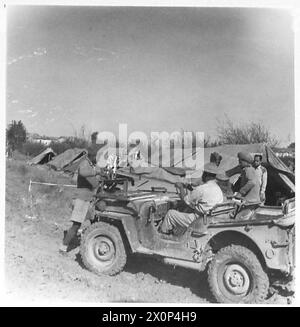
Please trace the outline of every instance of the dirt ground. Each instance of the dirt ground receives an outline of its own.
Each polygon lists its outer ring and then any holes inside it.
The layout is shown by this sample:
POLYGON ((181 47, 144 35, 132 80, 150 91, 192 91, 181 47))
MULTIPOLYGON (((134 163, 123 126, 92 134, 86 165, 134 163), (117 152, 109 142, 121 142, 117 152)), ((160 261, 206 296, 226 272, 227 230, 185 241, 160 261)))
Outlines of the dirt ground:
MULTIPOLYGON (((33 185, 30 193, 28 189, 30 179, 49 182, 53 181, 61 183, 70 184, 72 180, 41 167, 29 167, 22 161, 8 159, 6 169, 6 201, 5 224, 5 271, 7 299, 21 301, 27 304, 37 304, 46 303, 52 305, 80 302, 85 303, 125 303, 129 302, 156 303, 209 303, 214 302, 209 292, 205 273, 200 273, 190 270, 162 264, 151 258, 136 255, 129 257, 123 272, 116 276, 97 276, 84 268, 80 260, 78 247, 74 248, 67 256, 63 256, 57 252, 63 236, 63 231, 71 225, 68 219, 71 212, 71 189, 33 185)), ((274 296, 268 303, 287 303, 285 298, 274 296)))

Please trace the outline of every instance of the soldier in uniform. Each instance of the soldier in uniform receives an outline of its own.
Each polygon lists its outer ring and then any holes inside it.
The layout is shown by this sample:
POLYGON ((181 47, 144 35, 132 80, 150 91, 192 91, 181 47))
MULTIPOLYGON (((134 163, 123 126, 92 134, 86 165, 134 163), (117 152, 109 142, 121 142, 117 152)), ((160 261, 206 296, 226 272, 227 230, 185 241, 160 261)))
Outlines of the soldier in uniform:
POLYGON ((265 194, 267 183, 267 169, 263 166, 261 165, 262 161, 262 155, 258 154, 257 153, 254 157, 253 167, 254 167, 256 174, 260 184, 260 199, 263 204, 265 201, 265 194))
MULTIPOLYGON (((203 208, 205 211, 210 209, 216 205, 223 202, 223 194, 221 189, 218 185, 216 181, 216 176, 219 171, 215 163, 210 162, 204 166, 204 169, 202 177, 204 184, 194 187, 193 191, 186 192, 185 190, 186 186, 182 183, 176 183, 176 185, 180 191, 180 196, 184 201, 194 207, 198 202, 202 203, 203 208)), ((164 234, 169 234, 173 232, 178 228, 180 229, 187 228, 197 217, 195 213, 178 212, 177 210, 169 209, 160 227, 160 232, 164 234)))
POLYGON ((251 203, 260 202, 260 183, 257 177, 255 170, 252 165, 253 159, 250 153, 244 152, 239 152, 238 154, 239 164, 242 170, 240 178, 240 189, 235 195, 243 198, 246 202, 251 203))
POLYGON ((95 166, 96 162, 96 156, 93 154, 91 154, 82 161, 79 166, 78 170, 77 185, 77 189, 75 189, 73 194, 74 204, 73 210, 70 219, 72 221, 72 225, 67 232, 64 238, 59 250, 61 253, 65 253, 69 250, 69 246, 71 242, 76 235, 81 225, 87 217, 93 214, 93 209, 91 205, 91 201, 99 184, 99 176, 103 174, 102 169, 97 166, 95 166))

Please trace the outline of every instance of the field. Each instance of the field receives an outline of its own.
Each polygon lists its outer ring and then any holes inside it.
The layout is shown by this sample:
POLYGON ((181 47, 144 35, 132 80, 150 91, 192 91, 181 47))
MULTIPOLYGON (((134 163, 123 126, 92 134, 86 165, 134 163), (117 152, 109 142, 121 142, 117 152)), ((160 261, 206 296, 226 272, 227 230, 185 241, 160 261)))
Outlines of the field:
MULTIPOLYGON (((124 272, 114 277, 104 276, 98 277, 84 268, 80 259, 78 246, 74 248, 67 256, 62 256, 58 251, 64 232, 70 225, 68 219, 71 213, 71 188, 33 185, 30 193, 28 189, 30 180, 68 184, 74 183, 71 178, 49 170, 41 166, 30 167, 21 159, 12 159, 6 161, 6 201, 5 224, 5 265, 6 289, 8 300, 36 304, 61 304, 78 302, 93 303, 115 302, 174 303, 213 303, 206 281, 206 274, 172 266, 164 265, 148 257, 138 256, 130 256, 124 272)), ((286 303, 286 299, 275 296, 271 298, 269 302, 286 303)))

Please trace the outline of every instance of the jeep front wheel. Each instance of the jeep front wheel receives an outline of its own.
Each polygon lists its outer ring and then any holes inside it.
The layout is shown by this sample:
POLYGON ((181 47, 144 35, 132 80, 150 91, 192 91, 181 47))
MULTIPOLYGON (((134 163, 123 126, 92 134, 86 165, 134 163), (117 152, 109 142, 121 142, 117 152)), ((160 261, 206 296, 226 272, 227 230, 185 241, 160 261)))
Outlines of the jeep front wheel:
POLYGON ((122 238, 117 227, 103 222, 97 222, 88 227, 84 232, 81 239, 80 254, 84 265, 91 271, 99 275, 103 274, 114 275, 120 272, 123 268, 125 266, 127 257, 122 238))
POLYGON ((218 251, 211 262, 208 271, 208 280, 211 291, 217 301, 223 303, 258 303, 263 302, 267 295, 269 287, 269 280, 259 261, 253 252, 243 246, 231 245, 232 246, 225 247, 218 251))

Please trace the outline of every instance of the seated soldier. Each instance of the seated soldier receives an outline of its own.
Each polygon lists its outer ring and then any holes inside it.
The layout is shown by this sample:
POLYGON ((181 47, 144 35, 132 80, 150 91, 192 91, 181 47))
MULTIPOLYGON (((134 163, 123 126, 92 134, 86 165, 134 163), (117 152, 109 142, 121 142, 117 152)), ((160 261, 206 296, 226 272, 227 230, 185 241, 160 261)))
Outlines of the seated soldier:
MULTIPOLYGON (((206 211, 223 202, 223 195, 222 191, 216 182, 216 176, 218 173, 218 169, 215 163, 210 162, 204 166, 204 169, 202 177, 203 184, 196 187, 191 191, 190 190, 187 194, 185 188, 187 187, 182 183, 176 183, 176 185, 180 191, 180 195, 181 199, 185 201, 189 205, 193 207, 198 203, 202 203, 202 208, 206 211)), ((165 234, 169 234, 174 231, 174 228, 181 227, 187 228, 198 216, 194 213, 190 213, 180 212, 176 210, 170 209, 167 213, 160 227, 160 232, 165 234)))

